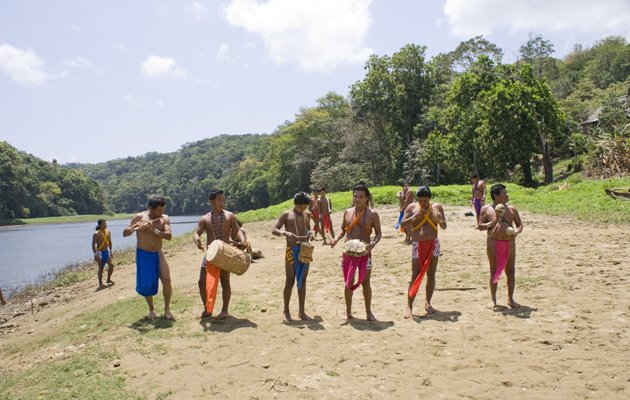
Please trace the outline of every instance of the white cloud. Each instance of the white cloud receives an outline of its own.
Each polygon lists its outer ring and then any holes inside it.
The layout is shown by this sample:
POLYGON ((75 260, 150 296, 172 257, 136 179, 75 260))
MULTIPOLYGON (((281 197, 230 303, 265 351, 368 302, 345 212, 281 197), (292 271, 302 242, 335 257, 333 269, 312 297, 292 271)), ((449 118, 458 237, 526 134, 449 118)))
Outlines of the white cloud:
POLYGON ((188 5, 187 5, 185 10, 186 14, 191 15, 195 18, 200 20, 204 18, 206 16, 207 12, 206 8, 205 7, 202 3, 198 1, 195 1, 188 5))
POLYGON ((74 68, 92 68, 93 65, 92 62, 84 58, 79 56, 71 59, 64 59, 63 61, 63 65, 67 67, 74 68))
POLYGON ((260 35, 263 40, 268 54, 278 64, 290 63, 298 65, 301 69, 309 71, 328 71, 340 64, 363 63, 373 51, 364 44, 371 21, 369 7, 371 0, 271 0, 264 2, 253 0, 232 0, 224 9, 225 18, 230 24, 243 28, 252 33, 260 35))
POLYGON ((516 1, 492 0, 445 0, 444 11, 451 33, 457 37, 468 38, 478 35, 489 35, 499 28, 507 28, 514 32, 577 32, 590 33, 621 34, 628 36, 630 32, 628 25, 630 18, 630 0, 538 0, 516 1))
POLYGON ((141 70, 144 75, 149 78, 170 77, 180 79, 188 77, 188 73, 185 69, 176 67, 176 61, 172 58, 150 55, 141 65, 141 70))
POLYGON ((166 106, 164 102, 161 98, 157 98, 156 100, 156 104, 157 108, 161 109, 166 107, 164 106, 166 106))
POLYGON ((0 70, 9 75, 15 82, 20 83, 36 85, 41 85, 52 77, 44 70, 45 61, 41 59, 30 49, 24 50, 17 48, 5 43, 0 44, 0 70))

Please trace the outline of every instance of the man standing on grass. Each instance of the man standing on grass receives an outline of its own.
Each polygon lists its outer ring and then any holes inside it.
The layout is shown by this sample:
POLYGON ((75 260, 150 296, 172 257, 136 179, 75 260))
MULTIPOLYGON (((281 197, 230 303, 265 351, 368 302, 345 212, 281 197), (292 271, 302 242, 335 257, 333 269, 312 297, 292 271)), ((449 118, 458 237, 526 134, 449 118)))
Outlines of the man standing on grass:
POLYGON ((515 282, 515 263, 516 251, 515 238, 523 231, 523 225, 518 212, 514 206, 508 205, 508 194, 505 184, 496 184, 491 187, 490 192, 493 203, 485 206, 481 209, 480 221, 476 229, 488 231, 487 240, 487 255, 489 262, 490 275, 489 279, 492 303, 491 308, 497 308, 496 294, 498 280, 504 268, 507 278, 508 300, 508 307, 517 308, 521 306, 514 300, 515 282))
POLYGON ((162 251, 162 239, 171 240, 172 236, 170 225, 170 218, 164 213, 165 199, 161 197, 153 197, 149 199, 148 210, 135 215, 128 226, 123 231, 123 236, 127 237, 135 232, 137 237, 136 264, 136 290, 140 295, 144 296, 149 308, 147 319, 153 320, 156 316, 152 297, 158 294, 158 278, 162 282, 164 301, 164 318, 171 320, 175 319, 169 309, 172 292, 170 269, 162 251))

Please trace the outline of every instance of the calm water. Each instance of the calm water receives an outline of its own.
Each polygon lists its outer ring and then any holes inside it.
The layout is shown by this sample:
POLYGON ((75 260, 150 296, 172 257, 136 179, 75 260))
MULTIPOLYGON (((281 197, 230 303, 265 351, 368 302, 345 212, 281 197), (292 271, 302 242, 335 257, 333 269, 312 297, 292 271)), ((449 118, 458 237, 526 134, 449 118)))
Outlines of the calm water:
MULTIPOLYGON (((96 227, 96 222, 84 223, 36 225, 13 227, 0 227, 0 285, 5 295, 10 294, 16 287, 34 282, 43 275, 72 263, 88 261, 94 259, 91 247, 92 236, 96 227)), ((108 228, 112 233, 113 248, 114 252, 135 246, 136 242, 135 234, 125 239, 121 233, 130 220, 108 220, 108 228)), ((196 216, 176 216, 171 218, 171 228, 175 237, 192 231, 200 217, 196 216)))

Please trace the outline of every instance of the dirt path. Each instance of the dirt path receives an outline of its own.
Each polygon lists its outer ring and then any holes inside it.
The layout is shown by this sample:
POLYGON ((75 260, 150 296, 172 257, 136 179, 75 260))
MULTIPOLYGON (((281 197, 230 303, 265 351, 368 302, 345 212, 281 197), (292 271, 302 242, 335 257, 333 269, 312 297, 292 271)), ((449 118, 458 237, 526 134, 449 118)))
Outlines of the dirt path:
MULTIPOLYGON (((496 311, 486 309, 489 298, 485 235, 472 229, 472 217, 464 217, 464 207, 446 207, 449 229, 440 233, 442 248, 433 303, 439 312, 427 317, 419 297, 412 321, 403 319, 406 289, 410 275, 410 248, 400 242, 402 237, 392 228, 398 212, 390 208, 378 209, 383 223, 383 239, 374 251, 373 288, 373 310, 379 321, 342 322, 344 307, 339 250, 317 245, 308 279, 307 311, 315 321, 281 324, 284 240, 271 236, 272 221, 245 224, 249 240, 266 255, 242 277, 233 276, 232 319, 201 321, 195 317, 202 311, 196 285, 202 253, 191 247, 167 253, 178 298, 173 307, 178 322, 161 326, 130 324, 101 332, 95 327, 85 326, 88 339, 66 345, 52 341, 29 351, 26 343, 83 315, 115 307, 136 297, 134 266, 124 266, 116 272, 116 286, 96 293, 94 282, 85 282, 47 294, 35 301, 32 315, 30 306, 16 305, 0 309, 0 336, 3 346, 28 349, 0 355, 0 363, 5 371, 25 370, 42 361, 92 349, 94 344, 116 351, 127 386, 150 399, 170 391, 169 399, 226 397, 235 398, 409 398, 587 398, 624 399, 630 396, 629 357, 630 285, 627 278, 630 253, 628 226, 590 226, 581 222, 524 213, 525 232, 518 239, 516 300, 524 306, 516 310, 501 307, 496 311)), ((354 316, 364 318, 363 298, 360 288, 354 295, 354 316)), ((506 304, 505 276, 499 281, 498 304, 506 304)), ((139 304, 130 320, 138 322, 147 310, 139 304)), ((297 294, 293 294, 291 312, 297 317, 297 294)), ((335 213, 334 220, 338 227, 342 215, 335 213)))

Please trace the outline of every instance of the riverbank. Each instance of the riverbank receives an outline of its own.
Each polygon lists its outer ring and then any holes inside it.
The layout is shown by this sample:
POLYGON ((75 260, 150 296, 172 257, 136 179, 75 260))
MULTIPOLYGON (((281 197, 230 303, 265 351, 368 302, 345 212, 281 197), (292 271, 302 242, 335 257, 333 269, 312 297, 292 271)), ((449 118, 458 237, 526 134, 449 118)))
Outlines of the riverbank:
MULTIPOLYGON (((314 321, 282 324, 282 290, 284 283, 284 241, 271 235, 273 220, 245 224, 249 239, 265 255, 243 277, 232 276, 231 318, 221 321, 196 319, 202 310, 197 285, 202 254, 189 240, 167 251, 174 286, 173 311, 177 320, 143 321, 147 305, 135 292, 135 270, 133 262, 119 265, 112 287, 97 292, 95 279, 40 292, 36 299, 0 308, 0 397, 16 399, 46 398, 135 399, 191 399, 215 397, 274 399, 293 398, 316 399, 356 397, 365 399, 414 397, 441 398, 627 398, 630 384, 626 377, 627 357, 623 349, 630 347, 630 286, 623 265, 630 257, 626 225, 598 224, 523 212, 524 232, 518 239, 516 299, 524 306, 518 309, 506 308, 505 277, 499 282, 499 308, 495 311, 484 308, 490 299, 484 234, 473 229, 472 217, 463 216, 467 208, 447 206, 448 229, 440 233, 442 249, 433 304, 438 313, 426 316, 421 298, 417 299, 414 319, 403 319, 406 289, 409 278, 409 247, 401 243, 402 237, 392 226, 398 214, 394 207, 379 207, 384 237, 373 253, 373 310, 379 321, 366 322, 361 289, 354 292, 354 321, 344 322, 343 286, 339 266, 340 248, 332 249, 317 243, 308 279, 306 310, 314 321), (590 231, 588 246, 584 244, 583 231, 590 231)), ((297 298, 294 290, 290 310, 297 317, 297 298)), ((341 213, 334 213, 335 228, 339 226, 341 213)), ((162 310, 161 294, 156 300, 158 311, 162 310)))
POLYGON ((72 223, 89 222, 93 221, 95 224, 98 219, 115 220, 130 219, 136 214, 130 213, 120 213, 116 214, 108 215, 103 214, 85 215, 63 216, 52 217, 32 218, 2 219, 0 219, 0 226, 14 226, 29 225, 52 224, 72 223))

